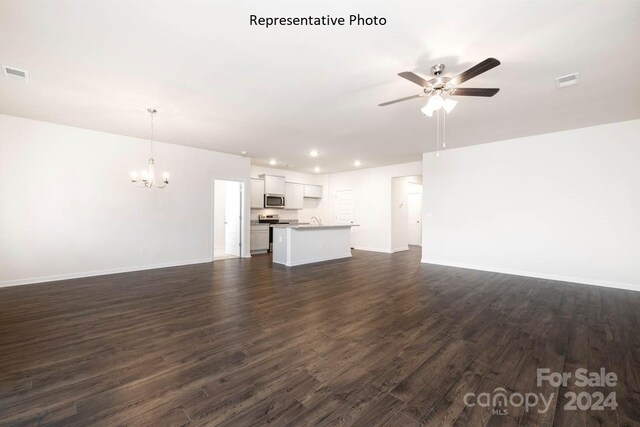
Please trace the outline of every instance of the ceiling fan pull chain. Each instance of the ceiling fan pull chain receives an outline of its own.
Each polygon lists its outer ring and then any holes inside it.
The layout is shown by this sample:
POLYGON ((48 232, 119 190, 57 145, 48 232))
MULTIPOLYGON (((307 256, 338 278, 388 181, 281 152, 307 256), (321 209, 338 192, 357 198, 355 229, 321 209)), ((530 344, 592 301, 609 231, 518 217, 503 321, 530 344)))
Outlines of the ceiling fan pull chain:
POLYGON ((446 147, 446 117, 447 115, 446 110, 445 113, 443 115, 443 141, 442 146, 444 150, 446 147))
POLYGON ((437 110, 436 115, 437 130, 436 149, 436 154, 438 158, 439 156, 439 146, 440 144, 439 139, 440 115, 440 110, 437 110))

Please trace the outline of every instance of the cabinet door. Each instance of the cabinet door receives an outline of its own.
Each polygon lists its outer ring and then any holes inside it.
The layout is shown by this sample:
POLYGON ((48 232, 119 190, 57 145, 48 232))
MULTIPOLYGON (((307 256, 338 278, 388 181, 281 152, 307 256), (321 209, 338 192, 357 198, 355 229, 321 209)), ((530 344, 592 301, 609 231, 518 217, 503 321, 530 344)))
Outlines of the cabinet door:
POLYGON ((250 233, 250 247, 251 251, 264 250, 269 250, 269 231, 253 231, 253 229, 250 233))
POLYGON ((294 184, 293 192, 294 202, 294 209, 303 209, 304 207, 304 185, 302 184, 294 184))
POLYGON ((265 184, 263 180, 251 179, 251 208, 264 208, 264 192, 265 184))
POLYGON ((285 185, 285 209, 303 209, 303 198, 304 184, 292 183, 287 182, 285 185))
POLYGON ((295 184, 286 182, 285 185, 285 209, 296 209, 294 206, 294 188, 295 184))
POLYGON ((272 194, 285 195, 285 181, 284 177, 277 176, 265 175, 265 185, 264 192, 267 194, 272 194))
POLYGON ((314 185, 304 185, 304 197, 309 198, 322 198, 322 186, 314 185))

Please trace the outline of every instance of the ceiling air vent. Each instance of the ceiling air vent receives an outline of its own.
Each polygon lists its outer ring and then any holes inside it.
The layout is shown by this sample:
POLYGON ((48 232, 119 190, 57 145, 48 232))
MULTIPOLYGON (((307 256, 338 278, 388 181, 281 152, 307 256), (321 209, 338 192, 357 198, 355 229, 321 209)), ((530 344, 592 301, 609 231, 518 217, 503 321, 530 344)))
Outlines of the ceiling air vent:
POLYGON ((557 88, 559 89, 562 88, 578 84, 579 73, 574 73, 564 76, 555 78, 557 88))
POLYGON ((2 67, 4 76, 8 79, 25 83, 29 82, 28 81, 28 75, 27 71, 22 70, 15 68, 3 65, 2 67))

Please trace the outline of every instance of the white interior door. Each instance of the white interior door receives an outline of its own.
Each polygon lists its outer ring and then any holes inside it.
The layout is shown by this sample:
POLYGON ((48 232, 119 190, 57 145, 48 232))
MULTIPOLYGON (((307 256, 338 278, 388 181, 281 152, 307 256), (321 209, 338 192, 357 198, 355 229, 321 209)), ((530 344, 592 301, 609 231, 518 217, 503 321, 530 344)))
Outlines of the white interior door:
POLYGON ((241 220, 241 202, 240 183, 236 182, 227 181, 225 185, 225 254, 240 257, 241 220))
POLYGON ((422 193, 413 192, 408 194, 408 245, 421 245, 422 241, 422 193))
MULTIPOLYGON (((338 190, 335 194, 335 198, 336 206, 335 211, 336 215, 335 218, 337 224, 354 224, 354 190, 338 190)), ((351 247, 354 247, 354 242, 355 238, 354 234, 357 227, 351 227, 351 247)))

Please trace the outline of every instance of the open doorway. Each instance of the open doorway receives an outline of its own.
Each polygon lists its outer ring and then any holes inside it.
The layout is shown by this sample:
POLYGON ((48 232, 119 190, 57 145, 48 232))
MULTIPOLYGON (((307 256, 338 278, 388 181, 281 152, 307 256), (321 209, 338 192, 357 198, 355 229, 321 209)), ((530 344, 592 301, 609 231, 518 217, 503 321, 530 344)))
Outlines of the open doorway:
POLYGON ((242 235, 243 199, 242 195, 243 187, 243 182, 220 180, 214 180, 214 187, 213 239, 213 257, 214 261, 223 259, 236 258, 240 257, 242 252, 242 235))
POLYGON ((408 250, 410 245, 421 246, 422 242, 422 175, 416 175, 414 176, 396 177, 392 178, 391 246, 392 252, 408 250))

